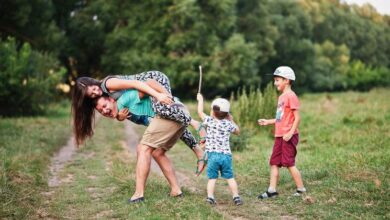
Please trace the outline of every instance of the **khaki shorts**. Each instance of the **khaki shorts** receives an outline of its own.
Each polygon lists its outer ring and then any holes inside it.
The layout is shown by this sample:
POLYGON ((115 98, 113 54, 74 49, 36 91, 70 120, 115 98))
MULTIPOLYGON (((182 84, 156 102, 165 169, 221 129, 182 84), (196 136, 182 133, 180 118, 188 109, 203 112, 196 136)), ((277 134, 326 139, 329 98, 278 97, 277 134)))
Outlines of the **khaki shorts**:
POLYGON ((154 148, 161 148, 167 151, 168 150, 173 147, 173 146, 182 135, 185 129, 185 128, 182 124, 167 119, 163 119, 158 117, 154 117, 151 122, 145 131, 143 135, 140 143, 148 146, 154 148))

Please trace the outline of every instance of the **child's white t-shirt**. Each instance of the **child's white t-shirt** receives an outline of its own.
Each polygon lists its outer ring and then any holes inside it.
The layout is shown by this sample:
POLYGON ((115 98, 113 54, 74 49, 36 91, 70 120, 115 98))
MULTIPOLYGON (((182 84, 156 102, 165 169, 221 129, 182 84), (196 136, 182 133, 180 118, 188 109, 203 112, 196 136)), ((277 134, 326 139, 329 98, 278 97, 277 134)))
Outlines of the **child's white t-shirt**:
POLYGON ((206 141, 206 145, 205 147, 207 152, 215 152, 227 154, 231 154, 229 139, 230 138, 230 134, 236 130, 236 125, 232 122, 226 119, 220 120, 213 118, 209 116, 204 117, 203 125, 206 127, 207 131, 206 141))

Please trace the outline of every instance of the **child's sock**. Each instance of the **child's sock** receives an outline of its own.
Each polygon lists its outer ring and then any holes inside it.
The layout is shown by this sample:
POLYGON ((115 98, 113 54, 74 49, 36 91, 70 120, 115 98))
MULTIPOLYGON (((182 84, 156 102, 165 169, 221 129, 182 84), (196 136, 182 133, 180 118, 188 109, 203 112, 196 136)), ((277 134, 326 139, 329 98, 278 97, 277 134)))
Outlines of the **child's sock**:
POLYGON ((302 188, 297 188, 298 191, 302 192, 306 192, 306 188, 304 187, 300 187, 302 188))
POLYGON ((269 187, 267 191, 270 193, 272 193, 276 192, 276 189, 272 187, 269 187))

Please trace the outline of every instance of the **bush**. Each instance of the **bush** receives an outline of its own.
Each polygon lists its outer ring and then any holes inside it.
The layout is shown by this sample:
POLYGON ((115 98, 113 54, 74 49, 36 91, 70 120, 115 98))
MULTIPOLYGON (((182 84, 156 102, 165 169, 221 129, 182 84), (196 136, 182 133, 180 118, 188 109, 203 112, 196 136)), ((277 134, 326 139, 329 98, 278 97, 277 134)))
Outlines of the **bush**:
POLYGON ((240 135, 231 135, 230 138, 230 147, 232 151, 242 151, 246 149, 248 145, 250 139, 253 134, 253 131, 249 130, 251 129, 241 128, 240 133, 240 135))
POLYGON ((272 126, 260 127, 257 122, 257 119, 262 118, 274 118, 275 114, 276 107, 277 101, 277 94, 275 89, 272 83, 269 83, 263 92, 263 94, 259 88, 254 88, 252 87, 248 89, 244 88, 236 93, 231 95, 232 111, 234 119, 241 128, 241 130, 247 129, 247 131, 252 131, 256 132, 261 131, 266 131, 272 133, 272 126))
POLYGON ((19 48, 14 38, 9 38, 4 41, 0 41, 0 115, 10 116, 15 115, 30 115, 44 113, 46 105, 53 100, 57 92, 56 87, 59 83, 66 72, 64 68, 59 66, 58 61, 49 54, 33 51, 28 43, 23 43, 19 48))

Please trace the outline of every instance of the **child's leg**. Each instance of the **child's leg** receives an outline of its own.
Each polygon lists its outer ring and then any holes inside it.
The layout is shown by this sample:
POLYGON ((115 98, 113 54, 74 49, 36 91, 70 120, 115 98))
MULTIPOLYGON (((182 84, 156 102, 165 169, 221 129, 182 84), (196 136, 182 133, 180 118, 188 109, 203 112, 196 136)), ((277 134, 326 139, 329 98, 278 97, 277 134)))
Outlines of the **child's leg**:
POLYGON ((207 194, 209 198, 214 198, 214 194, 215 184, 217 179, 210 179, 208 180, 207 189, 207 194))
POLYGON ((300 172, 295 166, 291 166, 293 167, 288 167, 288 169, 290 173, 296 184, 298 190, 302 190, 306 191, 304 187, 300 172))
POLYGON ((237 197, 239 196, 237 183, 234 178, 230 178, 232 179, 227 179, 228 184, 233 196, 234 197, 232 198, 237 197))
POLYGON ((276 188, 279 177, 279 167, 276 165, 271 165, 270 179, 270 183, 269 187, 268 192, 276 192, 276 188))

